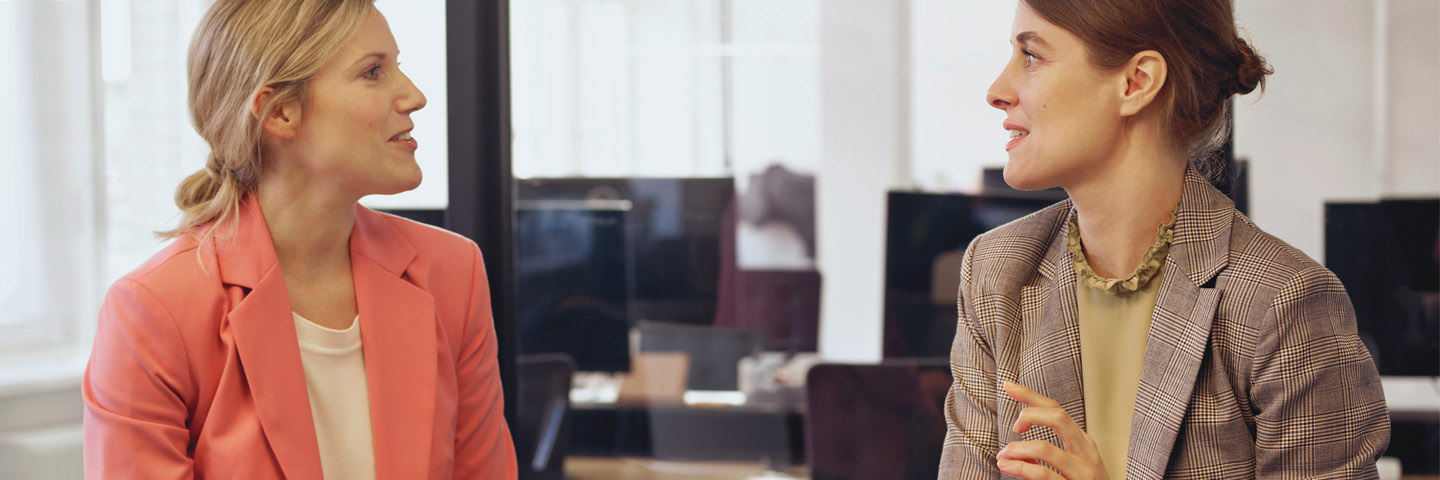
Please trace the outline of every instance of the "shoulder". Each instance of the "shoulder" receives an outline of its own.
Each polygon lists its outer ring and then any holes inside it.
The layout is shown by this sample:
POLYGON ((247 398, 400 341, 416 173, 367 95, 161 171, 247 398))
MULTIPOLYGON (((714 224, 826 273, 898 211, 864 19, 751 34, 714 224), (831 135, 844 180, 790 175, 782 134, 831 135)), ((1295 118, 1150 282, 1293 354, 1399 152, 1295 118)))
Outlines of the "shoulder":
POLYGON ((196 240, 187 234, 174 240, 135 269, 122 276, 110 285, 101 307, 101 328, 139 329, 155 333, 180 334, 208 331, 216 328, 218 322, 214 321, 218 307, 224 303, 224 293, 213 251, 198 248, 196 240), (113 322, 121 323, 116 325, 106 325, 113 322))
POLYGON ((1277 293, 1281 290, 1330 284, 1339 285, 1339 281, 1329 270, 1297 248, 1262 230, 1247 217, 1237 212, 1233 221, 1228 265, 1222 275, 1227 275, 1232 283, 1277 293))
POLYGON ((199 248, 197 240, 188 233, 176 238, 136 268, 124 275, 111 286, 110 290, 114 291, 118 288, 144 288, 161 299, 172 301, 193 297, 203 290, 201 286, 211 284, 216 286, 220 284, 214 253, 205 249, 199 248))
POLYGON ((391 214, 371 210, 377 217, 390 226, 416 248, 418 254, 424 257, 427 253, 450 257, 457 254, 467 254, 479 249, 473 241, 459 234, 444 229, 391 214))
POLYGON ((977 237, 971 243, 968 252, 972 277, 987 283, 999 281, 1018 284, 1024 282, 1037 273, 1040 266, 1061 231, 1071 207, 1071 202, 1067 199, 1016 220, 995 228, 977 237))
POLYGON ((463 279, 468 283, 477 273, 478 268, 483 275, 483 261, 478 247, 475 242, 459 234, 434 226, 386 213, 366 210, 374 215, 375 220, 388 226, 415 249, 415 257, 407 269, 408 274, 415 280, 422 278, 430 279, 426 288, 434 288, 440 280, 449 283, 463 279))
MULTIPOLYGON (((1343 286, 1332 272, 1297 248, 1262 230, 1246 217, 1237 213, 1233 222, 1228 266, 1221 274, 1227 281, 1226 294, 1232 296, 1230 303, 1240 305, 1249 310, 1249 316, 1267 318, 1275 324, 1260 325, 1265 328, 1287 329, 1318 315, 1329 318, 1340 316, 1353 318, 1353 310, 1343 286)), ((1304 322, 1314 327, 1338 328, 1342 331, 1355 329, 1352 319, 1346 326, 1343 322, 1304 322)))

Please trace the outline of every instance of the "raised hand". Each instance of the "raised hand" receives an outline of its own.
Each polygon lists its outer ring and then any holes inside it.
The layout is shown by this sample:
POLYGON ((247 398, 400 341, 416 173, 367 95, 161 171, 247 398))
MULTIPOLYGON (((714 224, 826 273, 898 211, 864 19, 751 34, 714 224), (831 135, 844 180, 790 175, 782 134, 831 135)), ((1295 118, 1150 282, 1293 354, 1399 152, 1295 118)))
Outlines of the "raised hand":
POLYGON ((1108 474, 1093 440, 1056 401, 1023 386, 1006 381, 1003 387, 1008 396, 1028 406, 1020 414, 1012 429, 1015 434, 1022 434, 1037 425, 1051 428, 1062 440, 1063 448, 1042 440, 1009 442, 997 455, 997 466, 1006 473, 1028 480, 1082 480, 1109 479, 1108 474), (1040 465, 1041 461, 1050 466, 1040 465))

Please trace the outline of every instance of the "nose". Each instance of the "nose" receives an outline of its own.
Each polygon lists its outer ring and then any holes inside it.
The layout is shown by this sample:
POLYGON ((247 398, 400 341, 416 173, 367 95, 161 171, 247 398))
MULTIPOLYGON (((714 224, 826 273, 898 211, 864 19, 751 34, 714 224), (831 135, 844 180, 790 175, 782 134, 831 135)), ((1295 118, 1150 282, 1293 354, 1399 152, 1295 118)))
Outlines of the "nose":
POLYGON ((987 91, 986 96, 987 103, 991 106, 998 109, 1006 110, 1018 103, 1018 99, 1007 78, 1010 69, 1008 65, 990 86, 987 91))
POLYGON ((427 100, 424 94, 414 84, 408 76, 401 73, 404 83, 401 95, 397 99, 396 104, 396 108, 399 113, 408 114, 421 109, 427 104, 427 100))

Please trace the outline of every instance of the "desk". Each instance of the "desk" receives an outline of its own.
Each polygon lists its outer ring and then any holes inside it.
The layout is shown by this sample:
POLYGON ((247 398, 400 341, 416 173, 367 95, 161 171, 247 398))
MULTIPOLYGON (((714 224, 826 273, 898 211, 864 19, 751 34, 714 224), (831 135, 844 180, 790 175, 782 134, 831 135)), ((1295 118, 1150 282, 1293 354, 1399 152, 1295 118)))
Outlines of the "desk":
MULTIPOLYGON (((659 461, 642 457, 596 457, 571 455, 565 460, 565 472, 568 478, 576 480, 743 480, 753 478, 767 478, 763 464, 748 462, 677 462, 659 461)), ((806 466, 794 466, 786 473, 794 478, 807 479, 810 474, 806 466)), ((786 478, 776 476, 768 478, 786 478)))
POLYGON ((1434 423, 1440 422, 1440 378, 1431 377, 1381 376, 1382 386, 1392 420, 1399 421, 1429 422, 1434 423))

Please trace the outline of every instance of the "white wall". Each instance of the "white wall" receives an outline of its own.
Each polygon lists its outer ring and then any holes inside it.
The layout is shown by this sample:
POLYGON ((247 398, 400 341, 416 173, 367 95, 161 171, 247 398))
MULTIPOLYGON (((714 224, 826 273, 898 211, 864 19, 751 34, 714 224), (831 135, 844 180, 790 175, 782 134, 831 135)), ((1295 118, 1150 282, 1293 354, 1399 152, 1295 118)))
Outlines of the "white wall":
POLYGON ((1372 152, 1375 120, 1373 55, 1375 47, 1374 5, 1372 1, 1328 1, 1323 8, 1299 8, 1284 2, 1240 0, 1237 4, 1237 22, 1275 69, 1262 99, 1256 94, 1237 100, 1235 132, 1236 156, 1251 159, 1251 216, 1262 229, 1283 239, 1317 259, 1322 259, 1324 199, 1373 200, 1379 196, 1381 168, 1372 152))
POLYGON ((1008 41, 1016 0, 911 0, 910 56, 913 73, 907 77, 912 90, 910 141, 913 155, 906 181, 896 187, 913 187, 929 191, 977 191, 980 187, 980 172, 984 167, 1003 166, 1008 157, 1003 147, 1009 136, 1000 126, 1006 114, 988 105, 985 99, 986 91, 1009 60, 1010 48, 1008 41))
POLYGON ((1235 132, 1236 156, 1251 158, 1251 214, 1259 226, 1323 262, 1323 203, 1329 200, 1374 200, 1383 196, 1440 196, 1440 145, 1435 138, 1440 129, 1440 45, 1436 32, 1440 25, 1440 4, 1430 0, 1326 0, 1297 8, 1294 3, 1269 0, 1237 0, 1237 22, 1275 69, 1263 98, 1252 95, 1237 102, 1235 132))
POLYGON ((394 195, 377 195, 365 197, 361 202, 372 208, 397 208, 442 209, 448 205, 448 121, 445 34, 445 6, 443 0, 379 0, 374 4, 386 18, 401 53, 398 58, 403 71, 427 97, 427 105, 410 116, 415 124, 414 135, 421 144, 416 153, 416 159, 423 173, 423 182, 414 190, 394 195))
POLYGON ((1386 72, 1385 103, 1387 107, 1385 145, 1387 168, 1382 194, 1400 196, 1436 196, 1440 189, 1440 0, 1389 0, 1386 21, 1386 72))

